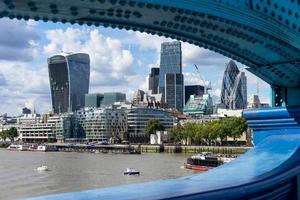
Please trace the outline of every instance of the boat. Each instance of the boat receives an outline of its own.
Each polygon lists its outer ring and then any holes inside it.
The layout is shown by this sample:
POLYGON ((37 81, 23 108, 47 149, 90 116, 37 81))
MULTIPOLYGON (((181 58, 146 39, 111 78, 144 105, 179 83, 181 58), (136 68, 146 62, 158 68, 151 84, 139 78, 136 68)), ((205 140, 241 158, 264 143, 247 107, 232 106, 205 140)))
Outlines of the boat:
POLYGON ((194 155, 187 159, 187 163, 184 164, 185 168, 188 169, 202 171, 206 171, 208 170, 219 166, 232 161, 232 160, 236 158, 235 156, 218 154, 214 154, 206 152, 205 153, 194 155))
POLYGON ((7 149, 7 150, 14 151, 27 151, 29 149, 29 145, 21 144, 11 144, 7 149))
POLYGON ((28 150, 31 151, 37 151, 38 145, 32 144, 34 145, 30 145, 28 150))
POLYGON ((44 171, 49 171, 49 168, 45 165, 43 165, 39 167, 38 166, 37 171, 41 171, 39 172, 44 171))
POLYGON ((38 147, 37 145, 37 150, 35 151, 46 152, 53 151, 57 151, 57 150, 56 146, 50 145, 39 145, 38 147))
POLYGON ((140 172, 139 171, 132 168, 126 168, 125 172, 124 170, 124 175, 140 175, 140 172))

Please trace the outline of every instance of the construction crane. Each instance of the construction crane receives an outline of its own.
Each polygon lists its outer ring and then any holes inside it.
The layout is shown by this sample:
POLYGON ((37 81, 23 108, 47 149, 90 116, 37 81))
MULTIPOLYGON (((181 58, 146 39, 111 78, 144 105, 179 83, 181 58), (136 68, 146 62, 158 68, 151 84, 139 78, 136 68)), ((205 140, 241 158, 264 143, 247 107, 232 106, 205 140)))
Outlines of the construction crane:
POLYGON ((194 65, 199 75, 200 79, 203 83, 204 89, 204 94, 208 94, 208 90, 212 90, 211 83, 210 81, 207 82, 202 76, 199 70, 197 65, 195 63, 194 65))

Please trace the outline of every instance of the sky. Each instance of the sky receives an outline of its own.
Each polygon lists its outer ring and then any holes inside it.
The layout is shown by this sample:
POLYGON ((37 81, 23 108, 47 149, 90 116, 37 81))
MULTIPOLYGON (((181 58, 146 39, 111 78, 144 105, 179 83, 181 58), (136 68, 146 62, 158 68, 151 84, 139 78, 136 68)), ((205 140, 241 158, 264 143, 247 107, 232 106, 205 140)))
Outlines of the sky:
MULTIPOLYGON (((91 62, 90 93, 115 92, 125 92, 128 100, 132 99, 133 92, 139 89, 147 89, 148 85, 148 77, 151 67, 159 67, 160 51, 160 46, 162 42, 172 41, 173 39, 151 35, 144 33, 101 27, 92 27, 58 23, 15 20, 11 20, 7 18, 1 18, 0 24, 0 114, 20 115, 23 107, 27 107, 31 109, 35 108, 38 113, 46 113, 51 111, 51 101, 47 62, 47 58, 61 52, 83 52, 89 54, 91 62)), ((226 64, 230 59, 214 52, 186 43, 182 43, 182 56, 184 79, 185 85, 196 84, 203 84, 193 65, 196 63, 202 76, 207 81, 211 81, 212 89, 210 92, 215 102, 219 102, 220 96, 222 79, 226 64)), ((270 88, 268 84, 247 71, 245 66, 240 63, 236 62, 239 68, 246 73, 248 85, 248 97, 258 92, 262 102, 269 103, 270 88)))

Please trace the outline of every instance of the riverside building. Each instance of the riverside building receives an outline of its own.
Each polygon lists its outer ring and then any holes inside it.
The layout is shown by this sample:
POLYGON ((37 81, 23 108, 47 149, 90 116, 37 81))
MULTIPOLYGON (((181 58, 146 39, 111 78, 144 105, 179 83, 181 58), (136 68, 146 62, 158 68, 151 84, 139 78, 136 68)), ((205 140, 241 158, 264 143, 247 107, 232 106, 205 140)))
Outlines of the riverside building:
POLYGON ((173 124, 175 123, 175 119, 170 113, 166 111, 161 109, 141 108, 132 108, 127 110, 128 116, 128 138, 130 142, 137 143, 147 143, 149 142, 147 136, 146 138, 145 130, 147 123, 150 119, 159 119, 165 130, 167 130, 173 128, 173 124))
POLYGON ((35 124, 31 124, 25 125, 20 127, 18 131, 19 131, 20 138, 23 142, 34 143, 54 142, 56 141, 56 136, 53 130, 54 128, 53 124, 45 123, 39 123, 35 124))
POLYGON ((106 108, 87 108, 79 110, 75 114, 79 127, 84 133, 85 137, 88 141, 109 141, 110 138, 120 138, 122 139, 127 132, 127 115, 124 109, 106 108))
POLYGON ((19 131, 20 139, 24 142, 34 143, 55 142, 64 142, 65 139, 72 137, 71 132, 72 134, 72 125, 71 120, 72 115, 71 114, 67 114, 55 115, 47 114, 42 116, 39 122, 28 124, 30 123, 20 125, 18 131, 19 131))
POLYGON ((88 93, 89 88, 90 70, 90 60, 88 54, 80 53, 62 53, 48 58, 48 66, 51 96, 53 113, 61 113, 72 112, 81 108, 84 107, 84 95, 88 93))

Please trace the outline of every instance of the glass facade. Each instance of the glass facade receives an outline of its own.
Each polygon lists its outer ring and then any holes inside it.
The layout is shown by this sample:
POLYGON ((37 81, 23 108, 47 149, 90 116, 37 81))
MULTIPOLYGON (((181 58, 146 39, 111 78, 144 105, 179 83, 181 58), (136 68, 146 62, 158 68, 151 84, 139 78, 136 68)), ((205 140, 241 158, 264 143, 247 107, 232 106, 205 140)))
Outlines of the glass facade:
POLYGON ((197 96, 191 95, 189 99, 185 105, 183 112, 189 116, 196 118, 203 117, 203 115, 209 115, 213 113, 213 103, 212 99, 209 94, 204 94, 201 96, 197 96))
POLYGON ((198 96, 202 96, 204 93, 204 87, 200 85, 186 85, 185 88, 185 105, 189 99, 191 95, 198 96))
POLYGON ((95 93, 97 94, 86 94, 85 97, 85 107, 100 107, 103 100, 104 96, 103 94, 99 94, 95 93))
POLYGON ((90 70, 90 62, 89 55, 81 53, 69 54, 64 53, 60 55, 55 55, 48 59, 48 65, 50 85, 52 104, 52 108, 54 113, 60 113, 71 112, 79 109, 84 107, 84 95, 88 93, 89 86, 90 70))
POLYGON ((241 109, 246 108, 247 104, 247 82, 246 77, 244 72, 240 72, 236 64, 231 60, 228 64, 224 73, 222 84, 221 97, 221 103, 228 109, 241 109))
POLYGON ((84 132, 85 136, 88 141, 101 141, 105 140, 108 141, 112 137, 120 137, 127 133, 127 113, 122 109, 115 109, 107 108, 103 109, 97 108, 92 109, 81 109, 74 114, 78 121, 78 124, 84 132))
POLYGON ((162 99, 166 105, 166 107, 175 108, 182 112, 183 104, 183 94, 184 90, 183 85, 182 64, 181 42, 167 42, 161 44, 160 70, 159 73, 159 91, 162 95, 162 99))
POLYGON ((165 87, 165 102, 166 106, 170 108, 174 108, 180 111, 184 110, 183 109, 183 75, 181 74, 166 74, 165 77, 165 82, 166 80, 165 87))
POLYGON ((148 138, 146 137, 145 130, 148 120, 153 119, 159 119, 165 130, 167 130, 173 128, 173 125, 175 121, 174 117, 168 112, 159 109, 141 108, 132 108, 127 110, 128 114, 128 127, 129 141, 132 142, 149 142, 148 138))
POLYGON ((148 89, 151 90, 152 94, 158 94, 158 90, 159 78, 159 68, 151 68, 151 73, 149 75, 149 80, 148 89))
POLYGON ((126 100, 126 94, 118 92, 114 92, 110 93, 104 93, 104 95, 102 105, 104 106, 108 106, 114 104, 116 102, 125 102, 126 100))

